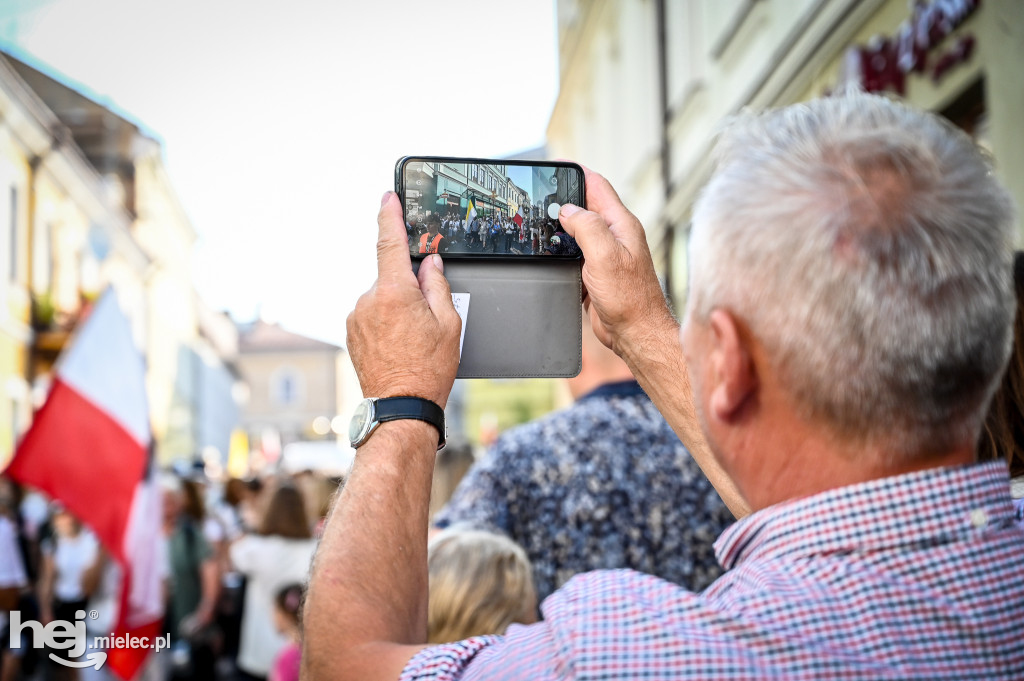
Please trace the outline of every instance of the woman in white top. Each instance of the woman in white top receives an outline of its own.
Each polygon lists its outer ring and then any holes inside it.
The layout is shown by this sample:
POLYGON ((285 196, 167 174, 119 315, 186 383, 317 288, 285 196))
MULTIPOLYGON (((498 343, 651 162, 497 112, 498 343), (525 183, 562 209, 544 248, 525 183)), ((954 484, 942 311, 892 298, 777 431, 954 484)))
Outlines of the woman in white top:
POLYGON ((9 611, 17 609, 22 591, 29 584, 19 543, 19 533, 17 511, 19 490, 10 479, 0 475, 0 679, 18 679, 23 651, 10 647, 9 611))
MULTIPOLYGON (((103 562, 103 554, 95 535, 87 529, 63 507, 55 506, 52 517, 53 536, 42 543, 42 567, 39 583, 39 598, 41 617, 44 625, 56 620, 75 623, 77 611, 86 611, 89 596, 95 587, 101 573, 103 562)), ((78 670, 72 668, 60 668, 61 678, 78 678, 78 670)), ((55 651, 67 658, 69 651, 55 651)))
POLYGON ((89 595, 95 586, 100 572, 102 556, 99 544, 94 534, 86 528, 64 508, 57 506, 52 516, 53 536, 42 543, 43 560, 39 586, 41 612, 44 624, 56 619, 74 620, 74 611, 84 609, 89 595))
POLYGON ((248 577, 242 620, 241 642, 237 663, 242 671, 254 677, 262 678, 267 676, 278 653, 288 641, 275 630, 273 616, 275 595, 287 584, 307 581, 312 554, 315 548, 301 495, 295 487, 283 482, 274 492, 267 505, 257 534, 245 535, 232 544, 230 551, 231 560, 237 570, 248 577))

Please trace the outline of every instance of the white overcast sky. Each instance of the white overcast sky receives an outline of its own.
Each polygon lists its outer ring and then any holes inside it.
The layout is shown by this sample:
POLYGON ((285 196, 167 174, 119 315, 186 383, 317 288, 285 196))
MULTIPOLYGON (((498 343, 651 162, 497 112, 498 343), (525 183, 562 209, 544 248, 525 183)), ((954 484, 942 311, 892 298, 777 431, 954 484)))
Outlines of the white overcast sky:
POLYGON ((558 68, 554 0, 289 0, 0 0, 0 41, 69 78, 138 121, 162 140, 171 178, 200 238, 195 260, 196 285, 208 304, 246 319, 258 310, 291 330, 343 344, 346 315, 375 276, 375 217, 382 192, 393 187, 394 162, 404 154, 500 156, 541 145, 557 91, 558 68))

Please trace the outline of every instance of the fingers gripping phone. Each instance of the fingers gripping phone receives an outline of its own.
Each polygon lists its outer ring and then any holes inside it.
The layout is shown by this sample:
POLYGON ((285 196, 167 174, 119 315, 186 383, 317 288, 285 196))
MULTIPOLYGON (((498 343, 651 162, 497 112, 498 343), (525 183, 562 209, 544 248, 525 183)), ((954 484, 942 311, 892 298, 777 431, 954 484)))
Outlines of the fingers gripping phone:
POLYGON ((419 156, 406 156, 396 163, 396 191, 401 198, 414 269, 428 254, 439 253, 445 260, 445 274, 464 320, 464 338, 458 376, 462 378, 541 377, 571 377, 579 373, 581 358, 581 251, 573 238, 563 229, 558 216, 562 204, 584 205, 585 189, 583 168, 574 163, 419 156))

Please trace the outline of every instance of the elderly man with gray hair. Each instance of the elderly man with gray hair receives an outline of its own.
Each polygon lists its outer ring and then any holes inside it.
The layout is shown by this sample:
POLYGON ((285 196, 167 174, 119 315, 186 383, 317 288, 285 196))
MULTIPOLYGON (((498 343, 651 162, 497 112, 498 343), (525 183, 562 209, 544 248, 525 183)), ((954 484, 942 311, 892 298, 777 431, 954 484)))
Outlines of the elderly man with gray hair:
MULTIPOLYGON (((600 175, 587 174, 587 209, 563 205, 560 219, 584 250, 583 274, 593 328, 624 360, 740 519, 720 536, 715 550, 727 573, 700 594, 630 570, 600 571, 576 577, 542 604, 543 622, 510 628, 506 634, 426 648, 426 514, 437 433, 426 421, 402 420, 382 424, 360 448, 351 477, 335 508, 316 559, 308 601, 303 662, 306 678, 410 679, 763 679, 1024 679, 1024 532, 1014 524, 1005 462, 973 463, 981 423, 1008 357, 1013 315, 1010 200, 969 138, 942 120, 883 98, 849 93, 733 121, 717 143, 715 171, 695 207, 690 245, 690 293, 681 330, 665 304, 641 226, 600 175)), ((349 318, 349 346, 366 396, 410 396, 444 406, 457 366, 459 323, 436 255, 412 276, 397 197, 387 193, 379 217, 379 280, 349 318), (439 346, 410 357, 417 338, 441 338, 439 346)))

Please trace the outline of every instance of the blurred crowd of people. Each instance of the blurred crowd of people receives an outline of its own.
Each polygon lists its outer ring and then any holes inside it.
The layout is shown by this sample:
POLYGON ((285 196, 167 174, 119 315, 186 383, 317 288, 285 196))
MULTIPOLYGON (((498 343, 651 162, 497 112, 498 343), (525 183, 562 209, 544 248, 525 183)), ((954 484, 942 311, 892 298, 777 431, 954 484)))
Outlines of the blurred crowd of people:
MULTIPOLYGON (((151 654, 139 677, 156 681, 172 679, 273 679, 281 681, 298 678, 298 630, 302 595, 316 541, 340 479, 309 472, 289 476, 211 481, 198 468, 185 471, 163 471, 156 477, 162 496, 164 542, 160 542, 159 563, 165 586, 164 634, 168 634, 169 649, 151 654)), ((0 639, 2 654, 1 680, 108 678, 106 670, 78 669, 55 664, 29 640, 11 641, 8 613, 18 610, 19 621, 36 620, 45 625, 55 621, 76 622, 76 613, 86 611, 87 640, 112 634, 117 618, 120 571, 92 532, 59 503, 0 476, 0 639)))
MULTIPOLYGON (((170 648, 152 653, 138 678, 153 681, 229 679, 291 681, 299 679, 301 617, 305 586, 317 540, 342 479, 306 472, 291 476, 211 481, 198 468, 187 471, 162 471, 157 478, 162 500, 163 541, 159 545, 165 592, 164 634, 169 636, 170 648)), ((29 640, 12 641, 8 613, 18 611, 20 620, 76 622, 76 612, 89 612, 85 622, 88 641, 111 634, 116 626, 120 572, 92 531, 81 523, 63 505, 0 475, 0 639, 3 643, 0 680, 114 678, 107 670, 69 668, 47 660, 48 649, 36 649, 29 640)), ((540 613, 535 567, 523 547, 482 517, 434 529, 429 551, 429 640, 440 644, 477 635, 504 633, 511 624, 536 622, 540 613)), ((577 566, 560 572, 562 579, 586 568, 577 566)), ((593 502, 604 507, 608 500, 595 493, 593 502)))

